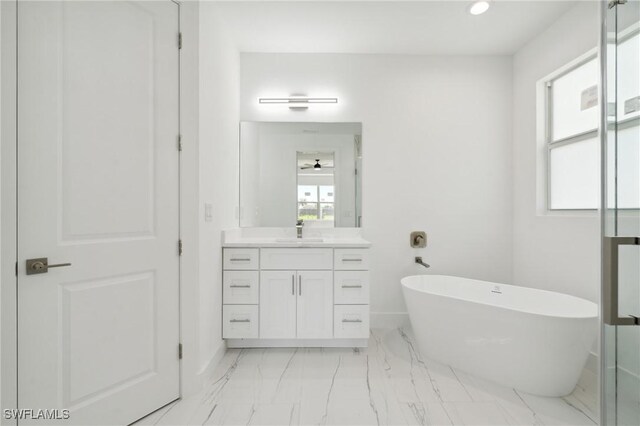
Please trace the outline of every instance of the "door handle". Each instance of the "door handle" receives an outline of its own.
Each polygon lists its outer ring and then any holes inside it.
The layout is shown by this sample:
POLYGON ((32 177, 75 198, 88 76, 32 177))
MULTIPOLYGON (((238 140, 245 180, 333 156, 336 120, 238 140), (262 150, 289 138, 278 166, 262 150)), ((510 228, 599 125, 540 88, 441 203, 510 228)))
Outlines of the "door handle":
POLYGON ((49 268, 53 268, 71 266, 71 263, 48 264, 48 258, 35 258, 26 260, 26 274, 29 275, 47 273, 49 268))
POLYGON ((640 246, 640 237, 603 237, 603 319, 606 325, 640 325, 640 320, 637 316, 629 315, 626 317, 619 317, 619 290, 618 286, 619 282, 619 273, 618 269, 619 253, 619 247, 625 245, 640 246))
POLYGON ((302 278, 300 274, 298 277, 298 293, 300 297, 302 294, 301 288, 302 286, 302 278))

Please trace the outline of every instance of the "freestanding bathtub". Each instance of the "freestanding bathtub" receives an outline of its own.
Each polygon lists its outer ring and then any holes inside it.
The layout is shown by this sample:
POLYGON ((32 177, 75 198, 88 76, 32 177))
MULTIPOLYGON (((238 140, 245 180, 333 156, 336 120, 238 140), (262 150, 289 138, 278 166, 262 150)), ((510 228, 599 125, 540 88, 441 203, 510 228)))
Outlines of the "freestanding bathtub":
POLYGON ((405 277, 401 280, 404 296, 417 342, 423 355, 471 374, 532 394, 555 397, 567 395, 574 390, 597 334, 597 305, 589 301, 565 294, 451 276, 422 275, 405 277))

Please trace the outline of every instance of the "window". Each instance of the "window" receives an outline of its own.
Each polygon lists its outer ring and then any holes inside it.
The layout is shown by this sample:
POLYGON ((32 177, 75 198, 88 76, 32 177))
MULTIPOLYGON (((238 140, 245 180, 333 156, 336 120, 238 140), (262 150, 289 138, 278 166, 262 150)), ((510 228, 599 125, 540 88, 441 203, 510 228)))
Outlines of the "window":
POLYGON ((615 186, 608 191, 608 207, 629 210, 636 210, 640 208, 640 81, 640 35, 637 27, 631 31, 617 34, 617 47, 610 47, 610 54, 615 55, 617 67, 615 71, 616 82, 615 91, 610 91, 609 105, 616 107, 608 111, 609 131, 613 129, 615 123, 616 138, 608 138, 608 151, 616 155, 608 155, 608 182, 615 186))
POLYGON ((316 220, 333 222, 335 217, 334 212, 334 185, 298 185, 298 218, 304 220, 316 220))
POLYGON ((600 145, 598 135, 599 116, 598 111, 598 62, 596 56, 591 56, 585 61, 578 63, 546 82, 546 132, 548 199, 547 203, 550 210, 578 210, 595 209, 599 208, 600 168, 600 145))

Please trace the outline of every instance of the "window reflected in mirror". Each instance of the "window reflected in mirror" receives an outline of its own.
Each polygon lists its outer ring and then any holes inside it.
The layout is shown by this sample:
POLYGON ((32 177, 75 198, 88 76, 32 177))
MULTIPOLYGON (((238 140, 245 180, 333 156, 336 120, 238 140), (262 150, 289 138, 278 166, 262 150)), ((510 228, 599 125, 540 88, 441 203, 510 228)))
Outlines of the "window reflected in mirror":
POLYGON ((308 223, 314 221, 318 221, 335 225, 335 192, 336 190, 334 182, 334 152, 297 152, 297 159, 298 170, 297 175, 298 210, 298 215, 297 219, 308 223))

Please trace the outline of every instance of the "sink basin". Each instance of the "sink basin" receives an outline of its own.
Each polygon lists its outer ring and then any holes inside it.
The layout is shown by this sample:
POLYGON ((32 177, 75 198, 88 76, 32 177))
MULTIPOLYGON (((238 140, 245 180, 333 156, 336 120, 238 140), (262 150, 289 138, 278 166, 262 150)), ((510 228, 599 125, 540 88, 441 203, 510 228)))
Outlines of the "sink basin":
POLYGON ((300 238, 302 239, 296 238, 280 238, 275 240, 277 241, 275 242, 282 243, 297 243, 301 244, 308 243, 319 243, 323 242, 323 238, 300 238))

